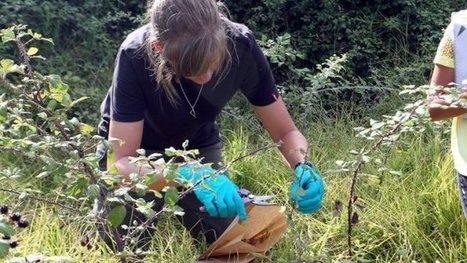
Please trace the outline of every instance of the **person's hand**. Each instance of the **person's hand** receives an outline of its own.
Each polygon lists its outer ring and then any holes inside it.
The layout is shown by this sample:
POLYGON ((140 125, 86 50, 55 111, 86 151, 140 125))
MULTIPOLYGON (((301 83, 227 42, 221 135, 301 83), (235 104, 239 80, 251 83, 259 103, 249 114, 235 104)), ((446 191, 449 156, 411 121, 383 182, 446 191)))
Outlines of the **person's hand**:
POLYGON ((202 202, 210 216, 217 217, 233 217, 238 215, 241 221, 245 221, 247 217, 244 203, 238 192, 238 188, 225 174, 215 174, 216 170, 207 165, 204 165, 196 167, 191 165, 184 165, 179 169, 178 174, 183 180, 190 181, 194 184, 197 184, 194 188, 194 193, 201 202, 202 202), (211 175, 209 178, 203 179, 206 175, 211 175), (201 180, 203 180, 200 184, 196 183, 201 180))
POLYGON ((294 170, 295 174, 295 179, 292 183, 290 190, 290 200, 294 202, 297 206, 298 210, 303 213, 312 213, 316 211, 321 207, 322 203, 323 196, 325 191, 323 181, 320 176, 316 169, 309 163, 298 163, 294 170))

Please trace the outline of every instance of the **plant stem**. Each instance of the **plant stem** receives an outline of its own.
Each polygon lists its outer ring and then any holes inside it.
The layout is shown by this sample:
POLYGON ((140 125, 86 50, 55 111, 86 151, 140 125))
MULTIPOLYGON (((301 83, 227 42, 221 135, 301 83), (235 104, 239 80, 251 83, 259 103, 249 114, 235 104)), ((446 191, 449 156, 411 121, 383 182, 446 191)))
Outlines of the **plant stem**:
MULTIPOLYGON (((368 151, 362 150, 362 154, 359 155, 359 161, 357 164, 352 176, 351 183, 349 198, 347 207, 348 209, 348 233, 347 239, 348 251, 348 255, 351 256, 353 255, 352 250, 352 233, 353 225, 352 220, 353 210, 353 206, 356 189, 355 188, 358 175, 361 169, 365 162, 363 160, 363 155, 368 151)), ((389 131, 381 136, 379 140, 371 147, 369 152, 372 152, 382 144, 386 138, 395 133, 406 121, 410 119, 410 117, 414 115, 419 105, 415 105, 410 111, 406 118, 402 120, 389 131)))
MULTIPOLYGON (((69 206, 65 205, 52 201, 38 197, 33 196, 29 195, 28 198, 44 203, 50 204, 62 208, 81 214, 82 211, 76 208, 69 206)), ((10 189, 0 188, 0 190, 1 192, 5 192, 13 194, 20 196, 22 193, 10 189)))

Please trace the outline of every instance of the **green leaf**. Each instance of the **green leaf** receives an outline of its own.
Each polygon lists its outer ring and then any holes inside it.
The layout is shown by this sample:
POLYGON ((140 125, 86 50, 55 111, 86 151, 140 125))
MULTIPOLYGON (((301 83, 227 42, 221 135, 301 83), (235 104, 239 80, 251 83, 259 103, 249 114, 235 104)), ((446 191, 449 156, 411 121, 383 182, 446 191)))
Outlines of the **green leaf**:
POLYGON ((2 59, 0 62, 0 64, 3 70, 8 71, 8 70, 14 63, 14 61, 10 59, 2 59))
POLYGON ((150 207, 144 206, 139 206, 135 209, 138 211, 142 213, 149 219, 151 219, 155 217, 156 216, 156 212, 152 209, 150 207))
POLYGON ((115 189, 114 195, 117 196, 122 196, 129 192, 132 189, 129 187, 122 187, 120 188, 116 190, 115 189))
POLYGON ((174 213, 174 215, 179 216, 184 216, 185 214, 184 209, 181 207, 177 205, 176 204, 173 208, 172 206, 172 209, 174 213))
POLYGON ((90 184, 87 190, 87 196, 92 200, 98 197, 99 193, 99 189, 100 190, 98 185, 94 184, 91 185, 90 184))
POLYGON ((41 38, 42 41, 46 41, 52 43, 50 44, 54 44, 54 42, 52 38, 41 38))
POLYGON ((45 120, 46 118, 47 120, 47 113, 43 112, 39 112, 37 115, 38 117, 45 120))
POLYGON ((30 47, 27 52, 28 57, 29 56, 32 56, 36 54, 37 54, 38 50, 38 48, 34 47, 30 47))
POLYGON ((94 127, 91 126, 87 124, 81 123, 79 126, 80 133, 83 134, 90 134, 94 131, 94 127))
POLYGON ((10 246, 8 241, 6 240, 0 240, 0 258, 4 258, 8 255, 10 246))
POLYGON ((396 254, 401 256, 402 257, 407 257, 410 253, 411 252, 407 249, 398 249, 397 251, 396 249, 396 254))
POLYGON ((135 188, 136 192, 139 196, 143 196, 145 195, 148 188, 148 186, 140 183, 139 183, 135 185, 135 188))
POLYGON ((137 149, 136 152, 141 156, 145 156, 146 151, 144 150, 146 149, 137 149))
MULTIPOLYGON (((41 39, 42 35, 39 33, 35 33, 37 32, 33 33, 33 36, 32 37, 37 40, 41 39)), ((32 34, 32 31, 31 32, 32 34)))
POLYGON ((69 106, 69 108, 73 107, 74 106, 80 102, 86 100, 90 98, 88 97, 82 97, 78 99, 71 102, 69 106))
POLYGON ((177 151, 174 147, 170 147, 170 148, 165 149, 165 155, 169 157, 175 156, 177 155, 177 151))
POLYGON ((10 236, 14 235, 15 231, 13 227, 4 219, 2 218, 0 221, 0 233, 1 233, 6 236, 10 236))
POLYGON ((47 105, 47 108, 52 111, 54 111, 58 104, 57 101, 53 100, 50 100, 47 105))
POLYGON ((401 176, 404 174, 400 171, 396 171, 392 170, 388 172, 393 175, 401 176))
POLYGON ((122 224, 123 221, 126 215, 127 211, 124 205, 120 205, 122 206, 117 206, 112 209, 108 215, 108 222, 109 222, 111 226, 116 227, 122 224))
POLYGON ((171 206, 175 206, 178 200, 178 191, 176 188, 172 187, 171 187, 169 188, 168 188, 165 194, 164 198, 165 202, 171 206))
POLYGON ((108 151, 107 156, 107 163, 109 167, 108 168, 108 174, 111 175, 116 175, 118 174, 118 170, 115 165, 116 161, 115 153, 113 149, 111 147, 108 151))
POLYGON ((9 27, 11 28, 1 30, 2 42, 5 43, 10 41, 14 41, 15 39, 14 27, 9 27))
POLYGON ((111 203, 122 204, 122 205, 126 203, 125 202, 123 199, 116 197, 110 197, 112 198, 107 198, 107 202, 111 203))
POLYGON ((0 103, 0 123, 4 122, 7 118, 7 112, 8 114, 7 108, 7 104, 5 101, 4 103, 0 103))
POLYGON ((18 199, 21 200, 27 199, 30 195, 30 194, 26 192, 22 192, 19 196, 18 199))
POLYGON ((134 183, 139 182, 140 178, 140 175, 137 173, 133 173, 135 172, 129 174, 130 181, 134 183))
POLYGON ((157 178, 157 175, 155 171, 150 171, 152 172, 147 173, 143 176, 143 180, 146 185, 149 185, 155 182, 157 178))
POLYGON ((43 178, 48 176, 49 174, 49 172, 48 171, 44 171, 42 172, 35 177, 38 178, 43 178))
POLYGON ((175 167, 170 167, 167 172, 164 176, 166 180, 170 182, 175 181, 175 179, 176 179, 178 175, 177 170, 172 169, 175 167))
POLYGON ((155 197, 161 199, 163 198, 163 195, 159 192, 155 190, 149 189, 148 192, 150 192, 154 193, 155 197))

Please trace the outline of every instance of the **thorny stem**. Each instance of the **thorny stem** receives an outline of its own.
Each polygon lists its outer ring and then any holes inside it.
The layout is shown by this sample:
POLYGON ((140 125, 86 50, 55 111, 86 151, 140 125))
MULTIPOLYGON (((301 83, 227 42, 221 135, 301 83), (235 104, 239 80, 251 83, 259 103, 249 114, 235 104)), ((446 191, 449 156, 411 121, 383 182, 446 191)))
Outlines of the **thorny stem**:
MULTIPOLYGON (((365 162, 363 160, 362 155, 359 155, 360 159, 354 171, 352 176, 351 181, 350 193, 347 207, 348 209, 348 234, 347 238, 348 250, 348 255, 351 256, 353 255, 352 250, 352 232, 353 226, 352 219, 354 198, 356 189, 355 188, 358 175, 361 169, 365 162)), ((371 147, 369 152, 372 152, 382 144, 386 138, 395 133, 402 125, 406 121, 412 116, 414 115, 418 107, 417 105, 411 109, 409 113, 404 120, 402 120, 389 131, 386 134, 382 135, 380 139, 371 147)), ((366 152, 365 148, 361 151, 363 154, 366 152)))
MULTIPOLYGON (((82 211, 73 207, 65 205, 52 201, 38 197, 28 195, 28 199, 29 197, 30 199, 44 203, 50 204, 62 208, 81 214, 82 211)), ((23 193, 16 191, 10 189, 0 188, 0 191, 9 193, 14 194, 19 196, 23 193)))
MULTIPOLYGON (((80 159, 84 159, 85 153, 82 148, 72 143, 70 136, 67 132, 65 126, 60 123, 61 121, 46 107, 40 94, 41 87, 36 83, 33 89, 32 95, 27 93, 24 90, 16 92, 25 97, 31 103, 37 107, 37 108, 46 113, 47 117, 51 117, 54 124, 59 130, 61 135, 68 144, 72 148, 76 150, 80 159)), ((18 33, 15 42, 17 47, 23 60, 24 64, 26 67, 26 76, 31 79, 35 79, 33 68, 31 64, 31 58, 27 53, 26 49, 28 44, 32 43, 32 39, 24 43, 22 41, 18 33)), ((32 196, 28 197, 37 201, 54 205, 81 214, 81 210, 45 199, 32 196)), ((91 167, 87 163, 80 161, 89 178, 91 183, 96 184, 98 180, 91 167)), ((123 243, 115 227, 113 228, 112 233, 119 249, 123 250, 123 243)), ((0 81, 13 91, 18 90, 6 79, 0 77, 0 81)), ((8 192, 17 195, 21 195, 21 193, 13 190, 0 188, 0 191, 8 192)), ((43 135, 47 135, 49 134, 39 127, 36 127, 39 132, 43 135)), ((106 223, 106 219, 101 217, 96 218, 104 224, 106 223)), ((126 262, 126 260, 122 258, 122 262, 126 262)))
POLYGON ((7 152, 11 152, 17 154, 23 154, 23 152, 14 148, 10 147, 0 146, 0 151, 7 152))
MULTIPOLYGON (((42 111, 45 112, 48 117, 53 117, 53 122, 60 132, 61 136, 68 142, 72 141, 64 126, 58 118, 54 117, 54 113, 45 107, 41 95, 40 97, 39 87, 38 90, 32 93, 34 95, 26 94, 23 90, 22 94, 32 103, 42 111)), ((26 44, 24 44, 19 36, 16 36, 15 42, 20 53, 27 70, 26 75, 33 80, 34 76, 34 72, 33 68, 31 64, 31 59, 26 50, 26 44)), ((96 184, 98 181, 91 167, 87 163, 81 162, 84 168, 90 179, 91 183, 96 184)), ((78 156, 82 159, 86 156, 84 152, 80 147, 70 143, 69 145, 78 152, 78 156)), ((9 84, 8 80, 1 78, 3 83, 9 84)), ((39 128, 38 129, 43 135, 48 133, 39 128)), ((12 90, 16 90, 9 85, 8 85, 12 90)), ((30 43, 30 40, 25 43, 30 43)))
POLYGON ((33 69, 31 64, 31 60, 28 54, 27 55, 26 47, 21 40, 21 39, 17 33, 17 35, 15 41, 15 42, 23 60, 27 70, 27 76, 31 78, 33 78, 33 69))

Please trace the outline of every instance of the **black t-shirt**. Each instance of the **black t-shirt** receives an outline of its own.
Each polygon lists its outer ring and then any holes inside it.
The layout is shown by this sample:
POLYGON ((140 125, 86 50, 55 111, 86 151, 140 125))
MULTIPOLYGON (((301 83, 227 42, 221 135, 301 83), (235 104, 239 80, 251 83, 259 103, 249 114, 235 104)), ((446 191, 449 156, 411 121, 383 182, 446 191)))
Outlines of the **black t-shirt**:
MULTIPOLYGON (((247 97, 250 103, 256 106, 266 106, 277 100, 278 94, 269 64, 257 43, 252 33, 246 26, 228 21, 228 31, 231 41, 229 45, 232 61, 229 71, 219 74, 215 74, 209 82, 205 84, 195 107, 196 118, 189 113, 191 109, 184 96, 179 85, 174 80, 174 85, 179 95, 178 106, 171 105, 164 90, 160 88, 150 67, 144 45, 150 26, 146 25, 132 32, 121 45, 116 58, 112 84, 101 106, 102 117, 99 126, 99 134, 107 139, 109 120, 112 119, 121 122, 132 122, 144 120, 144 127, 141 148, 149 150, 162 150, 171 146, 180 149, 183 142, 188 139, 190 149, 206 147, 220 141, 219 129, 215 121, 216 117, 238 89, 247 97)), ((182 78, 181 84, 191 104, 195 102, 201 87, 188 79, 182 78)))

